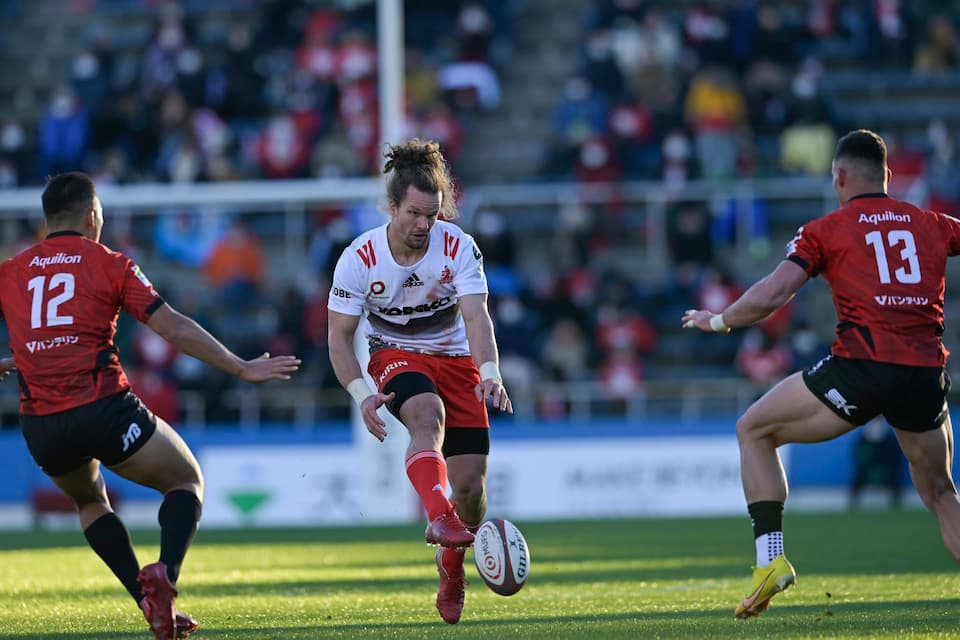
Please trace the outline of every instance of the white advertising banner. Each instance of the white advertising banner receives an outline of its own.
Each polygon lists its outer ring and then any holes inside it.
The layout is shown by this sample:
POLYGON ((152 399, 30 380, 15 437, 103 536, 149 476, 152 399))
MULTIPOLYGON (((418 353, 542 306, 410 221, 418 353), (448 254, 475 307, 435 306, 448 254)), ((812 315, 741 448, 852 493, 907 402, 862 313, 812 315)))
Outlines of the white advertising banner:
POLYGON ((200 459, 205 479, 205 497, 202 522, 206 526, 278 526, 357 523, 360 519, 360 508, 357 484, 357 454, 350 445, 273 445, 267 446, 213 446, 202 449, 200 459))
MULTIPOLYGON (((524 519, 741 514, 745 508, 740 479, 738 447, 734 436, 674 437, 494 441, 491 451, 488 479, 488 515, 524 519)), ((422 517, 415 495, 401 470, 388 468, 397 464, 389 455, 376 461, 376 448, 359 445, 205 446, 200 455, 206 478, 205 526, 270 526, 410 522, 422 517), (395 497, 389 508, 375 495, 381 493, 395 497)), ((406 435, 392 431, 391 437, 406 435)), ((787 451, 781 449, 785 464, 787 451)))
POLYGON ((496 443, 491 448, 488 483, 489 494, 488 513, 492 516, 550 519, 590 517, 659 515, 707 515, 742 513, 745 508, 739 469, 739 450, 734 436, 702 437, 512 441, 496 443))

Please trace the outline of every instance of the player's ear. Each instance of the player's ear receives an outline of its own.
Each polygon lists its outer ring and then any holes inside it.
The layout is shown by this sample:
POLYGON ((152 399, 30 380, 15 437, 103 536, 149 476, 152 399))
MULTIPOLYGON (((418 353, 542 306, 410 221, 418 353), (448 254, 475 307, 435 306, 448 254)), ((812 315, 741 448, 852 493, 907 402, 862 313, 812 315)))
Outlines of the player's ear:
POLYGON ((834 182, 836 186, 841 187, 845 186, 848 175, 847 169, 841 165, 842 166, 837 166, 834 172, 834 182))

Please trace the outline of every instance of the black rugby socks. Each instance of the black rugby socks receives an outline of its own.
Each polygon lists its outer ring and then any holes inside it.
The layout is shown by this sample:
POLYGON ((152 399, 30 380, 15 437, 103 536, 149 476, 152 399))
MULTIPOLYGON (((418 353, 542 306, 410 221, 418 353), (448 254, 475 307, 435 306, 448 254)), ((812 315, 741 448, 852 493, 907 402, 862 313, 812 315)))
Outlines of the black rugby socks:
POLYGON ((751 517, 755 540, 757 567, 769 565, 778 555, 783 555, 783 513, 784 503, 777 501, 758 501, 748 505, 748 511, 751 517))
POLYGON ((176 584, 183 560, 196 532, 201 513, 201 503, 195 494, 186 490, 175 490, 166 494, 159 510, 158 519, 161 529, 161 548, 159 560, 167 566, 168 577, 172 583, 176 584))
POLYGON ((143 596, 137 578, 140 568, 128 531, 116 513, 110 512, 100 517, 85 529, 83 533, 92 549, 105 563, 120 581, 134 599, 139 603, 143 596))

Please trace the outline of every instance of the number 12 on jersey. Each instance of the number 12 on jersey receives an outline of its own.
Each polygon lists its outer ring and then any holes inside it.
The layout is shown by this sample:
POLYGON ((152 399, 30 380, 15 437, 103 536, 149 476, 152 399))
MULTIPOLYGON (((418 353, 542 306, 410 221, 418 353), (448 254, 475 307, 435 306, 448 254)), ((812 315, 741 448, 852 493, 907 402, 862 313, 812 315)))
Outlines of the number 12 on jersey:
POLYGON ((75 291, 75 282, 74 275, 70 273, 58 273, 50 276, 49 283, 46 287, 47 276, 37 276, 28 281, 27 289, 33 293, 31 309, 31 328, 35 329, 43 327, 43 319, 42 315, 45 292, 51 292, 62 287, 62 291, 47 300, 46 307, 46 326, 57 326, 73 324, 74 319, 72 315, 59 315, 59 306, 74 297, 75 291))
MULTIPOLYGON (((906 284, 915 284, 921 281, 920 267, 913 234, 907 230, 892 230, 887 233, 887 246, 894 248, 901 244, 900 257, 904 265, 896 269, 893 274, 897 281, 906 284)), ((891 275, 884 244, 882 231, 873 231, 865 234, 865 242, 873 247, 875 254, 880 282, 885 285, 891 283, 891 275)))

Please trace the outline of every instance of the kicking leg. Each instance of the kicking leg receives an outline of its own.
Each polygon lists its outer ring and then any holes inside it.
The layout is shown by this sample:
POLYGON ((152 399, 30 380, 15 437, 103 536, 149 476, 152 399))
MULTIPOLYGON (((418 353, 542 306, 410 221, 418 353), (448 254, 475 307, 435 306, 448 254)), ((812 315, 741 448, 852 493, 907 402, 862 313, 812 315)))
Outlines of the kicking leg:
MULTIPOLYGON (((473 543, 474 536, 462 525, 447 497, 447 464, 441 452, 444 429, 445 412, 440 397, 433 392, 414 395, 403 402, 399 411, 401 421, 409 431, 410 441, 407 451, 406 468, 408 478, 421 499, 428 516, 429 523, 425 532, 425 538, 428 543, 448 547, 468 546, 473 543)), ((421 375, 412 373, 398 376, 394 380, 410 376, 421 375)))

